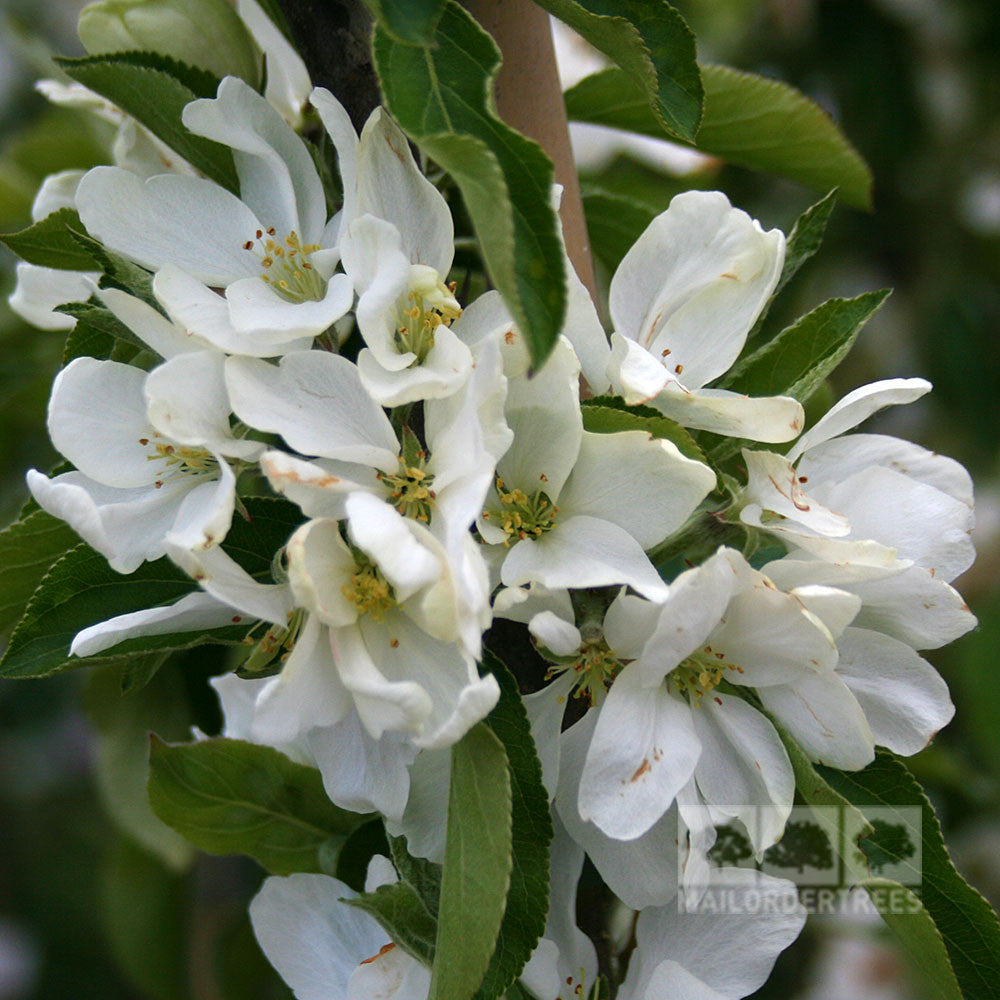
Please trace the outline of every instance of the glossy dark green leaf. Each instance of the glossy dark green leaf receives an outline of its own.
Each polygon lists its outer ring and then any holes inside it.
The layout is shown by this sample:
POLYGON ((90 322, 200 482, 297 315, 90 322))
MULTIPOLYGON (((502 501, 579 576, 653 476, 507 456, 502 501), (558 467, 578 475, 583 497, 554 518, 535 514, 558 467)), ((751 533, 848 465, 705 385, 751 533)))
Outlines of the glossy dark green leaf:
MULTIPOLYGON (((826 111, 790 85, 727 67, 701 64, 701 73, 705 96, 701 126, 691 146, 733 164, 776 174, 822 190, 838 187, 840 197, 855 208, 871 207, 872 176, 867 164, 826 111)), ((638 86, 621 69, 613 68, 588 77, 566 92, 567 111, 571 119, 605 125, 662 138, 665 134, 638 86)))
POLYGON ((511 784, 504 745, 485 723, 478 723, 453 747, 446 844, 434 962, 428 1000, 471 1000, 483 982, 500 932, 512 870, 511 784))
POLYGON ((75 317, 77 323, 68 335, 63 354, 63 365, 78 357, 110 358, 120 345, 140 350, 148 350, 147 346, 95 296, 86 302, 74 302, 57 307, 56 311, 75 317))
POLYGON ((636 430, 642 430, 654 437, 671 441, 684 456, 706 463, 706 457, 689 432, 675 421, 646 406, 627 406, 620 397, 602 396, 585 400, 582 404, 583 425, 585 430, 596 433, 612 433, 636 430))
POLYGON ((696 58, 695 38, 678 11, 665 0, 539 0, 540 5, 562 20, 617 64, 646 100, 648 108, 663 130, 680 138, 694 141, 702 116, 703 90, 696 58))
POLYGON ((442 866, 426 859, 415 857, 409 854, 405 837, 388 837, 392 859, 401 879, 413 888, 432 917, 437 918, 439 907, 442 866))
POLYGON ((444 9, 444 0, 382 0, 364 0, 366 5, 377 19, 381 27, 398 41, 418 45, 426 45, 432 43, 435 29, 444 9))
POLYGON ((215 854, 244 854, 254 858, 272 874, 287 875, 297 872, 321 872, 320 851, 331 842, 340 842, 370 817, 344 811, 328 800, 318 770, 294 762, 273 748, 221 738, 171 746, 154 737, 151 745, 149 791, 150 802, 156 815, 199 849, 215 854))
POLYGON ((239 189, 231 150, 226 146, 193 134, 183 125, 181 115, 185 105, 196 98, 215 97, 218 81, 211 73, 191 67, 161 54, 145 52, 127 52, 73 59, 57 59, 57 63, 68 76, 104 97, 131 115, 189 163, 211 179, 232 191, 239 189))
POLYGON ((411 956, 428 965, 432 965, 437 928, 435 919, 427 910, 416 891, 404 881, 388 885, 384 885, 370 893, 363 893, 355 899, 344 899, 347 904, 371 914, 387 932, 392 940, 411 956))
POLYGON ((86 232, 78 215, 74 209, 66 207, 58 210, 20 232, 4 235, 0 239, 23 260, 29 263, 60 270, 92 271, 101 269, 100 263, 91 251, 80 245, 74 234, 86 232))
POLYGON ((625 255, 656 215, 656 210, 634 199, 616 193, 584 188, 583 202, 592 251, 612 275, 625 255))
POLYGON ((538 145, 506 126, 495 114, 491 88, 501 60, 493 39, 453 0, 448 0, 430 47, 400 43, 381 27, 376 27, 373 48, 384 103, 411 139, 453 177, 465 200, 493 285, 502 293, 528 343, 534 363, 540 365, 554 345, 564 319, 566 300, 564 264, 556 214, 549 199, 554 169, 538 145))

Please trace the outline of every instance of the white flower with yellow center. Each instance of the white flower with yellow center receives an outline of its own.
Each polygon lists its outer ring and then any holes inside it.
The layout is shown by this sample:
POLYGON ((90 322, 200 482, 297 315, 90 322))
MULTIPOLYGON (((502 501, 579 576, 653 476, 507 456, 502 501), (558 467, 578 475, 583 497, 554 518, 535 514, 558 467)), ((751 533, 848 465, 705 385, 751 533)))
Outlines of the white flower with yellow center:
POLYGON ((443 545, 460 584, 456 589, 463 646, 478 657, 481 632, 489 625, 489 585, 482 556, 469 531, 483 504, 498 454, 507 448, 511 435, 503 418, 504 382, 496 349, 483 356, 471 376, 449 398, 426 400, 423 416, 426 448, 407 427, 398 438, 382 408, 366 393, 358 368, 342 357, 319 351, 290 354, 277 366, 246 358, 230 358, 227 363, 227 383, 236 414, 251 427, 278 434, 305 459, 273 450, 262 457, 262 466, 273 487, 297 503, 309 517, 345 517, 345 501, 352 492, 363 491, 382 498, 403 515, 429 527, 431 534, 443 545))
POLYGON ((76 468, 50 479, 34 469, 28 472, 28 485, 39 505, 65 520, 119 572, 130 573, 145 560, 164 556, 167 537, 186 548, 208 548, 222 540, 228 530, 235 504, 235 475, 228 460, 255 461, 264 446, 235 436, 230 428, 230 407, 223 379, 223 357, 213 350, 192 350, 196 345, 147 304, 112 289, 101 293, 105 301, 151 348, 168 359, 148 374, 133 366, 85 357, 74 359, 55 379, 48 409, 48 429, 54 445, 76 468))
POLYGON ((922 379, 890 379, 858 388, 839 401, 784 456, 764 451, 744 451, 749 481, 743 495, 742 522, 770 532, 791 548, 825 561, 899 571, 911 564, 922 568, 938 581, 951 581, 971 565, 975 555, 970 535, 974 522, 972 484, 967 472, 956 462, 905 441, 883 435, 844 434, 883 407, 911 402, 930 390, 931 384, 922 379))
POLYGON ((803 409, 797 401, 788 397, 751 398, 731 391, 704 387, 724 374, 739 357, 749 332, 778 282, 784 261, 785 239, 779 230, 764 232, 759 224, 717 192, 690 191, 674 197, 668 209, 653 220, 621 262, 611 282, 609 303, 615 331, 607 374, 614 390, 630 405, 646 403, 686 426, 759 441, 786 441, 796 436, 803 426, 803 409))
POLYGON ((383 406, 395 406, 422 399, 445 397, 460 388, 471 367, 471 353, 449 328, 462 311, 452 288, 445 283, 454 254, 454 232, 450 209, 441 194, 418 170, 405 136, 380 107, 372 113, 358 138, 343 107, 326 91, 318 87, 311 97, 337 150, 345 201, 338 219, 343 266, 359 296, 356 311, 357 325, 366 345, 357 358, 365 388, 383 406))
POLYGON ((497 465, 497 475, 477 524, 488 557, 499 565, 500 582, 510 587, 536 582, 550 589, 628 584, 649 598, 663 600, 668 589, 644 553, 679 528, 716 483, 709 467, 683 456, 672 443, 639 431, 604 434, 584 432, 579 403, 580 364, 567 340, 560 340, 545 365, 536 374, 509 380, 505 414, 515 438, 497 465))
POLYGON ((324 189, 305 144, 265 100, 239 79, 228 77, 221 82, 217 98, 194 101, 184 109, 184 124, 194 133, 231 147, 242 194, 238 197, 208 179, 163 173, 144 180, 119 167, 98 167, 85 174, 75 198, 82 221, 90 233, 112 249, 156 272, 152 287, 173 321, 226 353, 268 357, 303 348, 349 310, 353 299, 350 280, 334 273, 340 256, 335 244, 336 224, 328 224, 324 189))

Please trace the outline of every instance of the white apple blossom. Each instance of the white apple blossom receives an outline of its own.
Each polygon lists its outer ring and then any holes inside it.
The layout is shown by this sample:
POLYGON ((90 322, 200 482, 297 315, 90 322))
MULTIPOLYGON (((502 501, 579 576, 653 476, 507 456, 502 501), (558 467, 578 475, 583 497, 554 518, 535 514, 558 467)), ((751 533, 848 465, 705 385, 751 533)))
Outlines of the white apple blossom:
POLYGON ((240 197, 206 178, 160 173, 144 180, 121 167, 96 167, 81 180, 75 201, 87 231, 114 250, 155 272, 153 291, 174 321, 227 353, 268 357, 303 348, 345 314, 353 302, 349 278, 334 272, 340 256, 335 243, 336 227, 328 225, 325 195, 313 161, 304 143, 266 100, 237 78, 227 77, 220 83, 217 98, 192 101, 184 110, 184 123, 190 131, 231 147, 240 183, 240 197))
POLYGON ((615 329, 607 374, 612 386, 630 405, 645 403, 687 426, 761 441, 786 441, 796 436, 803 424, 803 407, 791 397, 751 398, 728 390, 703 388, 726 372, 738 358, 750 330, 778 282, 784 261, 785 239, 780 230, 763 231, 758 222, 736 208, 719 192, 688 191, 675 197, 667 210, 655 218, 622 260, 610 284, 610 309, 615 329))
POLYGON ((492 559, 500 563, 499 578, 506 587, 536 582, 550 588, 628 584, 649 598, 664 599, 668 590, 644 552, 678 529, 715 484, 714 474, 704 464, 684 457, 672 442, 656 439, 641 431, 600 434, 584 431, 579 402, 580 365, 569 343, 562 339, 537 374, 509 380, 505 414, 514 435, 513 443, 497 464, 497 475, 476 525, 492 559))
POLYGON ((343 107, 329 92, 317 87, 311 98, 336 148, 343 185, 344 205, 338 217, 339 239, 344 268, 359 296, 356 308, 357 325, 366 345, 357 358, 365 388, 381 405, 394 406, 422 399, 446 397, 463 383, 471 366, 471 353, 448 327, 462 312, 452 289, 444 284, 454 255, 454 230, 450 211, 443 197, 418 169, 405 136, 380 107, 371 114, 358 138, 343 107))
MULTIPOLYGON (((347 884, 325 875, 299 873, 286 877, 269 877, 249 907, 255 935, 269 961, 300 1000, 427 1000, 431 970, 393 943, 372 916, 341 901, 358 896, 347 884)), ((366 892, 397 880, 389 860, 376 855, 369 867, 366 892)))
POLYGON ((762 451, 744 451, 749 480, 742 499, 741 521, 769 531, 790 546, 825 561, 901 569, 912 563, 946 582, 964 572, 975 558, 970 534, 974 522, 971 480, 959 463, 898 439, 879 435, 843 434, 880 409, 916 400, 932 388, 924 379, 890 379, 858 388, 836 403, 784 456, 762 451))

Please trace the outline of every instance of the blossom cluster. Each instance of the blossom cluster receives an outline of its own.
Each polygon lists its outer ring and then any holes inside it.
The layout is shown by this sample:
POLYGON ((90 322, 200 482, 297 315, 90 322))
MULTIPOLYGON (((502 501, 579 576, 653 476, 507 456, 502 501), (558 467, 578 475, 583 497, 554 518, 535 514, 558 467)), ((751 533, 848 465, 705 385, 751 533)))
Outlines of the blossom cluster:
MULTIPOLYGON (((214 96, 184 108, 186 129, 233 150, 238 196, 161 151, 132 121, 116 165, 50 176, 35 202, 36 219, 70 206, 96 241, 150 274, 148 297, 98 283, 99 274, 20 266, 12 305, 38 325, 66 329, 73 321, 54 307, 94 296, 142 346, 128 361, 78 356, 57 375, 47 412, 50 436, 72 471, 27 474, 33 499, 69 525, 122 575, 166 555, 199 586, 181 600, 94 624, 74 637, 72 653, 91 657, 131 639, 247 625, 237 671, 215 678, 228 736, 270 746, 319 769, 330 800, 355 813, 377 812, 416 857, 443 860, 451 747, 496 706, 501 688, 478 664, 495 620, 519 622, 544 666, 523 689, 556 829, 548 926, 520 980, 540 1000, 587 996, 598 972, 595 949, 576 925, 574 897, 585 852, 615 896, 637 913, 636 946, 620 998, 743 997, 757 988, 804 921, 790 884, 746 871, 707 868, 718 824, 743 823, 758 857, 781 837, 796 791, 785 733, 815 761, 851 771, 871 762, 877 745, 907 756, 923 748, 954 712, 944 681, 918 652, 950 643, 975 623, 950 581, 971 565, 972 484, 958 463, 896 438, 854 430, 880 408, 912 402, 931 388, 923 379, 891 379, 854 389, 807 429, 802 404, 790 396, 753 397, 719 387, 781 279, 787 241, 712 191, 679 194, 626 254, 610 283, 611 338, 569 262, 565 329, 545 362, 536 368, 515 320, 495 290, 469 300, 450 279, 455 249, 452 211, 385 110, 376 109, 358 135, 335 96, 317 87, 307 97, 337 155, 341 200, 336 212, 288 107, 229 76, 214 96), (248 574, 224 543, 247 498, 266 490, 296 508, 299 524, 271 558, 271 580, 248 574), (680 914, 677 895, 696 896, 710 881, 794 900, 759 917, 680 914), (743 477, 723 476, 706 456, 708 434, 741 442, 743 477)), ((327 874, 269 878, 250 910, 261 946, 299 998, 426 998, 431 971, 397 947, 370 915, 342 903, 353 891, 327 874)), ((397 879, 391 863, 374 858, 368 890, 397 879)))

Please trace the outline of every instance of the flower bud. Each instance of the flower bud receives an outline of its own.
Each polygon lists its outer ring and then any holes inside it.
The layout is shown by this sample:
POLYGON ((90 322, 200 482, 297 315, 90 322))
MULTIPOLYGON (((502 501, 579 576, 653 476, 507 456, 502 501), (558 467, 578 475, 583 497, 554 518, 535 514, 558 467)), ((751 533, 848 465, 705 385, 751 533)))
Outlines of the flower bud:
POLYGON ((98 0, 87 5, 80 13, 78 31, 82 43, 90 55, 137 50, 157 52, 209 71, 220 77, 234 75, 242 78, 252 86, 257 86, 260 80, 262 57, 248 30, 227 0, 98 0))

